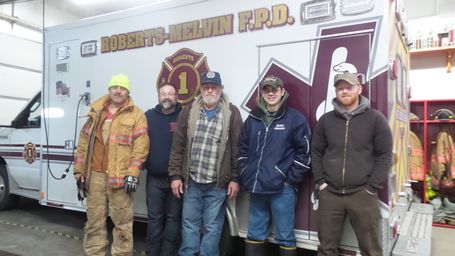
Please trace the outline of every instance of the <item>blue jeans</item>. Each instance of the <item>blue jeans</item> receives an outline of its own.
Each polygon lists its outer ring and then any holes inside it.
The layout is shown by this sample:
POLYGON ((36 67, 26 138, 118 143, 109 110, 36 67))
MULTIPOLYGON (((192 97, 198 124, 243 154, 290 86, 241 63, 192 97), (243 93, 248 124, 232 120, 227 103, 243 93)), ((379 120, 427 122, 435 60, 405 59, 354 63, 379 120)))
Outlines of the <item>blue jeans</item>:
POLYGON ((177 251, 180 243, 180 228, 181 222, 182 200, 175 197, 173 194, 167 177, 158 178, 151 175, 147 175, 146 192, 148 215, 146 242, 146 255, 151 256, 172 256, 177 255, 177 251))
POLYGON ((248 231, 247 237, 249 240, 264 241, 270 233, 271 219, 275 225, 275 241, 280 245, 288 247, 296 247, 296 241, 294 231, 296 197, 296 193, 293 187, 288 185, 285 185, 281 193, 275 194, 250 194, 250 201, 248 231))
POLYGON ((182 244, 179 251, 179 256, 192 256, 196 255, 205 256, 219 256, 219 242, 224 222, 225 212, 225 205, 227 189, 222 189, 216 186, 216 183, 203 184, 195 182, 189 178, 188 188, 184 195, 182 218, 182 244), (202 231, 202 240, 201 238, 202 231))

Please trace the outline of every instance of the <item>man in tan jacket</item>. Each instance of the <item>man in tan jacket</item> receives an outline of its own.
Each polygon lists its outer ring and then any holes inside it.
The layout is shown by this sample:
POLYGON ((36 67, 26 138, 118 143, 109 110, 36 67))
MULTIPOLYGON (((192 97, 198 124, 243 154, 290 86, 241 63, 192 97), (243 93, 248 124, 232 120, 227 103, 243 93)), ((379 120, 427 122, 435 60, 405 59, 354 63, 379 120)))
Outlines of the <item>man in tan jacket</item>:
POLYGON ((86 122, 80 133, 74 170, 74 176, 78 183, 83 185, 87 191, 87 221, 85 226, 84 245, 84 250, 87 255, 107 255, 108 243, 106 225, 106 219, 109 213, 115 226, 113 230, 113 243, 111 249, 111 255, 133 255, 133 238, 132 234, 133 216, 133 198, 132 193, 136 190, 141 166, 145 160, 148 154, 149 139, 147 133, 147 123, 144 113, 133 104, 133 99, 129 96, 130 84, 128 77, 122 74, 112 76, 109 86, 109 93, 93 103, 86 122))

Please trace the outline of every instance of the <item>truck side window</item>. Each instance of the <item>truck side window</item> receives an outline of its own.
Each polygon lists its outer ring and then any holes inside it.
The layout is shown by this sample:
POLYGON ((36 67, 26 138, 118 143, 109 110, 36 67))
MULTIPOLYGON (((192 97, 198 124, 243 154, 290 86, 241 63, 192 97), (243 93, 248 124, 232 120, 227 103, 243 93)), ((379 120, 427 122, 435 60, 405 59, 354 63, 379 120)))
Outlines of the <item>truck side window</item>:
POLYGON ((18 115, 13 121, 12 120, 11 126, 17 128, 39 128, 41 124, 41 112, 42 108, 41 103, 41 93, 38 93, 27 105, 18 115))

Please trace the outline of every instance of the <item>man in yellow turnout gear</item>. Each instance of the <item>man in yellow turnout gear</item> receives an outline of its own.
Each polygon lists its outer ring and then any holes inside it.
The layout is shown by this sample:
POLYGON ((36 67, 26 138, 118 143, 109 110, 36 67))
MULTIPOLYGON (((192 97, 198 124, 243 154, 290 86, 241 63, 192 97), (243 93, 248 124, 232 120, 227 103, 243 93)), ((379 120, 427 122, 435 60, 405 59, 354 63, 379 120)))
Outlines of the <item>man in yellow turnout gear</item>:
POLYGON ((111 255, 133 255, 133 238, 132 234, 133 216, 133 198, 132 193, 136 190, 141 166, 147 157, 149 142, 147 131, 147 122, 144 114, 139 108, 135 106, 129 94, 130 90, 130 83, 127 76, 120 74, 112 77, 109 86, 109 93, 93 103, 88 114, 88 118, 80 133, 74 169, 74 177, 79 182, 79 187, 83 186, 87 191, 87 220, 84 231, 84 251, 86 255, 107 255, 108 243, 106 225, 106 220, 109 213, 115 226, 113 230, 113 243, 111 249, 111 255))

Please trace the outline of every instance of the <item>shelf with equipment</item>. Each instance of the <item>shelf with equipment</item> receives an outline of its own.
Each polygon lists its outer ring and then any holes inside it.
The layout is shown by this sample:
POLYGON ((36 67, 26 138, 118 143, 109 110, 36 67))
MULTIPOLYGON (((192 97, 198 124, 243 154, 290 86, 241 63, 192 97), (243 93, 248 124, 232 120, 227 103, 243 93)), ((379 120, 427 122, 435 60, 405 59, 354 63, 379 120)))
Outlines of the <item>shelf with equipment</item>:
POLYGON ((455 110, 455 99, 449 99, 445 100, 411 100, 410 108, 412 115, 410 123, 411 130, 421 142, 422 148, 412 148, 411 151, 411 163, 411 171, 412 187, 415 192, 417 197, 421 198, 423 203, 432 203, 435 207, 433 225, 442 227, 455 228, 455 187, 450 188, 455 182, 455 162, 455 144, 450 148, 436 144, 439 143, 446 143, 446 141, 441 142, 440 132, 444 132, 451 135, 443 138, 452 139, 452 144, 455 137, 455 117, 452 115, 455 110), (416 159, 419 160, 420 153, 422 163, 415 165, 416 159), (441 206, 437 209, 438 203, 439 201, 441 206), (433 175, 432 171, 438 174, 433 175), (441 168, 445 170, 440 172, 441 168), (439 179, 435 177, 444 177, 439 179), (453 160, 454 164, 450 164, 453 160))
POLYGON ((416 49, 410 50, 411 59, 412 58, 414 59, 422 57, 423 58, 431 56, 446 56, 446 60, 447 73, 451 73, 452 65, 452 57, 455 52, 455 46, 449 46, 445 47, 440 47, 426 48, 416 49))
POLYGON ((421 120, 412 120, 411 123, 436 123, 440 124, 445 123, 455 123, 455 120, 429 120, 425 121, 421 120))
POLYGON ((448 46, 444 47, 434 47, 428 48, 414 49, 410 50, 411 57, 414 57, 419 55, 432 54, 446 54, 455 51, 455 46, 448 46))

